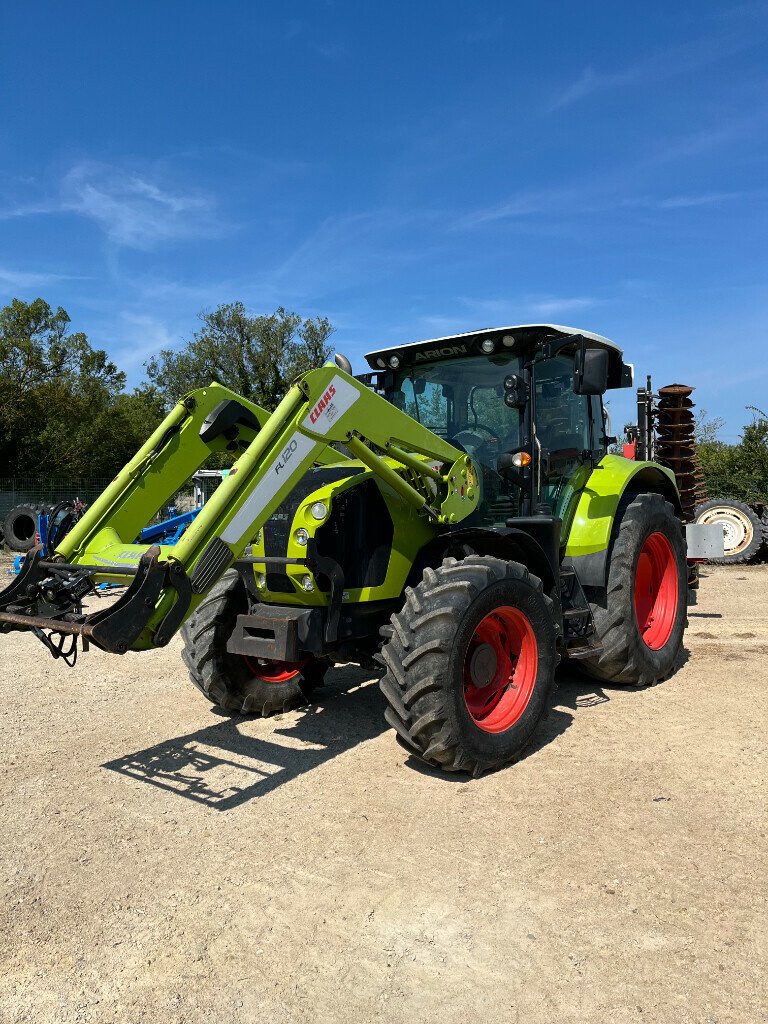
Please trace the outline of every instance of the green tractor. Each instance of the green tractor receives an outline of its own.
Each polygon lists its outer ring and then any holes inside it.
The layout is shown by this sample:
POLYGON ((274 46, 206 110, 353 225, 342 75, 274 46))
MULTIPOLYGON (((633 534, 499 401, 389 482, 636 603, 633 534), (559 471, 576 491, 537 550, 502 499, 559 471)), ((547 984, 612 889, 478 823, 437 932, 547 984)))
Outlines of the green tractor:
POLYGON ((19 575, 0 596, 0 631, 30 630, 58 657, 74 662, 78 642, 118 654, 165 646, 180 629, 190 678, 212 703, 234 711, 266 714, 304 702, 332 665, 351 662, 380 670, 387 719, 408 751, 432 765, 475 774, 518 759, 547 710, 559 661, 572 659, 590 676, 619 684, 646 685, 669 676, 678 661, 686 622, 688 564, 707 528, 682 526, 674 473, 667 468, 610 454, 602 397, 608 389, 632 386, 632 371, 616 344, 589 332, 551 325, 531 325, 481 331, 374 352, 367 356, 371 372, 355 378, 344 356, 299 377, 272 414, 215 383, 185 396, 46 561, 39 548, 30 552, 19 575), (214 453, 233 452, 235 465, 174 548, 136 544, 142 527, 214 453), (128 584, 116 603, 87 614, 82 602, 101 581, 128 584))

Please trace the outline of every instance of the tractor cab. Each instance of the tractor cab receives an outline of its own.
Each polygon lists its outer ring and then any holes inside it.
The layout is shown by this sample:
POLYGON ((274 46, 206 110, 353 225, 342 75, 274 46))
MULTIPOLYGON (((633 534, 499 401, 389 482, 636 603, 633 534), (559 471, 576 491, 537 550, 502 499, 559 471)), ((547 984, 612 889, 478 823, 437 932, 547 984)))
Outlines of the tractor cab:
POLYGON ((612 440, 606 434, 602 395, 608 388, 632 386, 632 367, 623 362, 621 350, 611 341, 593 333, 555 325, 524 325, 473 332, 374 352, 366 357, 374 373, 369 376, 372 384, 391 403, 470 456, 481 472, 482 497, 472 525, 503 526, 509 518, 547 511, 568 525, 576 496, 612 440))

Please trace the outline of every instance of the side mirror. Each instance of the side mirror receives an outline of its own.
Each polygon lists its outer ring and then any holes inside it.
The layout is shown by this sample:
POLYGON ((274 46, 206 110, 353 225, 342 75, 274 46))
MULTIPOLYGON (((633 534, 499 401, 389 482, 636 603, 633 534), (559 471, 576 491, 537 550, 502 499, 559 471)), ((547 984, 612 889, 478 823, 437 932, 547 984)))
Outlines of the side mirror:
POLYGON ((607 391, 608 372, 608 352, 604 349, 581 347, 577 351, 574 360, 573 391, 579 395, 602 395, 607 391))

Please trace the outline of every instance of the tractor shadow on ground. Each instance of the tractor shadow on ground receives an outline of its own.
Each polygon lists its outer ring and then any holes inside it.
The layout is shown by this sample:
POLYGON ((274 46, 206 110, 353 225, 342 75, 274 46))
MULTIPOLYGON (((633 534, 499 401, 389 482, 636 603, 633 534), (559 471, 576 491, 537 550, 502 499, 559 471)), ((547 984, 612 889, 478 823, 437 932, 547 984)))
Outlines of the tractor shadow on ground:
POLYGON ((230 810, 255 798, 263 796, 390 728, 383 718, 385 701, 372 674, 353 667, 345 667, 329 674, 330 684, 315 692, 309 706, 268 719, 269 736, 254 735, 253 723, 263 721, 255 716, 234 715, 216 708, 211 711, 220 719, 217 723, 105 763, 102 767, 220 811, 230 810))
MULTIPOLYGON (((315 693, 308 707, 270 719, 268 736, 254 735, 253 723, 262 721, 254 716, 240 716, 212 708, 217 723, 105 763, 102 767, 216 810, 227 811, 266 794, 390 729, 384 718, 386 702, 372 673, 350 666, 330 673, 331 683, 315 693)), ((610 701, 612 691, 641 690, 633 687, 615 687, 590 679, 566 664, 557 671, 557 687, 550 712, 520 759, 531 757, 563 734, 574 722, 577 715, 610 701)), ((466 775, 445 773, 424 763, 411 755, 405 763, 419 773, 437 776, 447 782, 465 784, 472 780, 466 775)), ((678 659, 677 670, 689 659, 685 648, 678 659)))

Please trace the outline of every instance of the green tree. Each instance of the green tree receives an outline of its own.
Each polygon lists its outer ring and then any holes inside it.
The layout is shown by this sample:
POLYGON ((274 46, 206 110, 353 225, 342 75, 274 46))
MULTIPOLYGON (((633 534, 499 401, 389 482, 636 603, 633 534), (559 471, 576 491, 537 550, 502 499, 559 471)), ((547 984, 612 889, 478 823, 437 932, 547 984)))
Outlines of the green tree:
POLYGON ((276 406, 296 376, 325 362, 331 352, 327 343, 334 329, 328 320, 320 317, 306 319, 281 307, 267 315, 250 315, 240 301, 221 305, 211 312, 200 313, 202 328, 178 351, 164 349, 146 364, 147 377, 169 407, 186 392, 214 381, 271 410, 276 406))
POLYGON ((716 434, 719 426, 704 435, 704 439, 698 445, 699 458, 705 477, 709 494, 713 497, 728 497, 749 502, 768 501, 768 416, 761 410, 754 407, 747 407, 752 414, 752 421, 743 428, 740 442, 734 446, 717 439, 716 434))
POLYGON ((706 409, 702 409, 697 412, 695 417, 694 428, 694 437, 698 445, 707 445, 717 442, 717 436, 725 424, 725 420, 721 417, 710 418, 706 409))
POLYGON ((124 394, 125 376, 102 350, 93 348, 83 332, 69 333, 70 318, 61 306, 55 311, 40 297, 29 304, 17 298, 0 310, 0 476, 113 476, 143 442, 162 415, 162 404, 153 389, 124 394))

